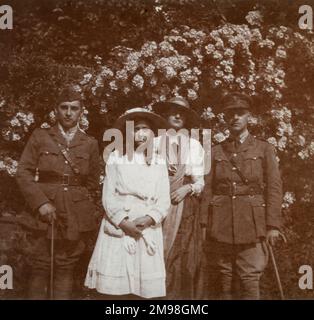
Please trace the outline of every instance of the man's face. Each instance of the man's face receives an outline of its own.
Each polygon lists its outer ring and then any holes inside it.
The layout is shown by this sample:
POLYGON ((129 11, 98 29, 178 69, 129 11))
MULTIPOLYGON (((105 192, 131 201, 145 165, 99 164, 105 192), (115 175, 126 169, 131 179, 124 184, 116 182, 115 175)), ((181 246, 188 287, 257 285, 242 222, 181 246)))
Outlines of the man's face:
POLYGON ((225 119, 231 132, 234 133, 240 133, 247 129, 248 122, 250 115, 250 114, 249 110, 241 108, 236 108, 232 109, 229 109, 224 112, 225 116, 225 119))
POLYGON ((78 101, 64 102, 60 103, 56 109, 55 110, 56 115, 57 119, 59 122, 65 129, 69 129, 77 125, 77 123, 78 123, 83 110, 82 109, 81 102, 77 100, 78 101))
POLYGON ((186 118, 185 114, 176 108, 174 107, 175 108, 170 108, 170 109, 167 113, 167 120, 170 127, 176 130, 183 129, 186 123, 186 118))

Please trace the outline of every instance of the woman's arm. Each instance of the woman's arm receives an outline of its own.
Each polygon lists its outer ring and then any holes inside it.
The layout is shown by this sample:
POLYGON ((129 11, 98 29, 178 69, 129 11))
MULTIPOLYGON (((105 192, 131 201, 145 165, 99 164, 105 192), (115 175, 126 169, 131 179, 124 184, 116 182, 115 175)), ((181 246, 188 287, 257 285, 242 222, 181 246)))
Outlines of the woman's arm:
POLYGON ((148 214, 148 216, 152 218, 156 224, 161 223, 168 213, 171 204, 170 197, 170 186, 167 167, 166 164, 160 164, 159 166, 158 164, 160 175, 160 177, 157 182, 158 183, 156 192, 157 200, 152 209, 148 214))
POLYGON ((121 222, 128 216, 124 209, 121 201, 118 197, 116 193, 117 179, 117 159, 114 152, 110 154, 107 162, 105 172, 105 177, 103 186, 102 199, 103 206, 109 219, 112 223, 118 227, 121 222))

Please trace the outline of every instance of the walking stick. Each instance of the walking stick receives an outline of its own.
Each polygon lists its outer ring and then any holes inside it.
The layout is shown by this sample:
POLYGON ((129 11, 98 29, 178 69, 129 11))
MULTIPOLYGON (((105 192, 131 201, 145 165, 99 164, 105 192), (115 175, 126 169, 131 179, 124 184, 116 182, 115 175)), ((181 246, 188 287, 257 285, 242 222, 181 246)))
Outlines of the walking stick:
POLYGON ((51 257, 50 264, 50 299, 53 300, 54 296, 54 290, 53 292, 54 282, 54 218, 52 218, 51 227, 51 249, 50 253, 51 257))
MULTIPOLYGON (((270 243, 267 242, 267 244, 269 251, 272 262, 272 263, 275 273, 277 283, 280 293, 281 300, 285 300, 285 299, 281 282, 280 277, 278 270, 278 269, 274 254, 273 249, 270 243)), ((280 235, 283 239, 286 244, 286 239, 284 235, 281 232, 280 235)))

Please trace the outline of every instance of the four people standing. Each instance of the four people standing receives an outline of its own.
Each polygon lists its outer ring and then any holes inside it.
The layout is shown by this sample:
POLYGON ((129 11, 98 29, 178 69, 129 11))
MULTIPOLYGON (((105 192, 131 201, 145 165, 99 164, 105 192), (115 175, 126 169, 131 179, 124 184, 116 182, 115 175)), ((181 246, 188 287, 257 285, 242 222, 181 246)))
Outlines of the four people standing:
MULTIPOLYGON (((223 109, 231 134, 229 140, 212 148, 212 168, 204 183, 204 168, 205 156, 203 147, 197 140, 192 138, 189 130, 199 125, 199 118, 184 98, 176 97, 154 106, 155 113, 142 108, 132 108, 116 120, 115 127, 124 132, 122 147, 110 153, 106 163, 106 172, 102 200, 105 211, 92 257, 86 274, 85 285, 105 295, 124 296, 132 294, 145 298, 159 297, 193 299, 201 297, 199 283, 201 258, 203 253, 202 227, 207 229, 207 239, 209 271, 217 281, 220 298, 227 299, 232 297, 233 283, 237 276, 240 280, 242 298, 259 299, 259 281, 267 262, 267 248, 265 243, 273 244, 279 235, 281 199, 282 195, 280 175, 274 150, 270 145, 251 136, 247 129, 252 103, 249 97, 240 93, 230 93, 223 100, 223 109), (134 126, 133 135, 129 138, 125 131, 126 121, 133 121, 134 126), (167 129, 166 134, 156 138, 157 129, 167 129)), ((37 250, 35 255, 29 293, 31 298, 45 298, 51 261, 55 260, 54 299, 70 298, 73 280, 73 270, 84 249, 83 233, 93 229, 93 208, 87 196, 99 184, 99 163, 97 142, 80 131, 77 124, 82 111, 82 105, 77 93, 68 89, 62 95, 56 111, 58 122, 52 129, 35 129, 23 153, 17 175, 18 183, 35 216, 39 217, 40 221, 32 222, 42 233, 35 232, 37 250), (55 256, 49 255, 52 233, 55 238, 55 256), (52 230, 51 221, 57 226, 52 230)))

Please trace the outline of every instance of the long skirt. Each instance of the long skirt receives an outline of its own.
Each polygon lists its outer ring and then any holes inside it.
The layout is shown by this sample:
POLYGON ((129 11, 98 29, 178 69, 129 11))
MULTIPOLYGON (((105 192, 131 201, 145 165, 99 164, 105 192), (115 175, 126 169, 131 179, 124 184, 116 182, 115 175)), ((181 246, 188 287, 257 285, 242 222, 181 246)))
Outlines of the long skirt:
POLYGON ((167 299, 206 299, 207 289, 206 274, 206 257, 203 248, 202 234, 199 221, 200 200, 201 199, 193 196, 185 198, 183 209, 181 222, 173 245, 166 260, 167 284, 167 299))

